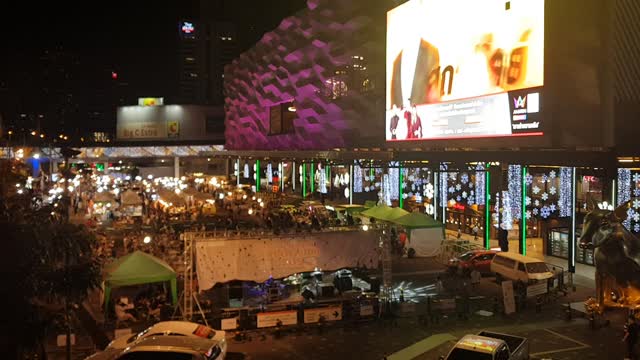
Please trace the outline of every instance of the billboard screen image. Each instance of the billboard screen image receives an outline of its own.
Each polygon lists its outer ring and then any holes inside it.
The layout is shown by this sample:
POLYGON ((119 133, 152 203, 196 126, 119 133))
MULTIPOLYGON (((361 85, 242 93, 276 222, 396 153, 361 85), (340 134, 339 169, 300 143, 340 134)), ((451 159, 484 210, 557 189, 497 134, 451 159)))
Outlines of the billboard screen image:
POLYGON ((412 0, 388 12, 387 18, 386 81, 386 137, 388 141, 542 135, 543 129, 541 117, 544 79, 544 0, 412 0))

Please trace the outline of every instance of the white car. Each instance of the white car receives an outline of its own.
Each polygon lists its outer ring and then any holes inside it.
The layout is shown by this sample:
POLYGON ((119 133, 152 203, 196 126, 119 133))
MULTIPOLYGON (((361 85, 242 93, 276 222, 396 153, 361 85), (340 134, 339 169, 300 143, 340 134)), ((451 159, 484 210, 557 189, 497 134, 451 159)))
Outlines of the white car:
POLYGON ((124 349, 131 346, 148 337, 167 336, 180 336, 209 339, 217 341, 222 351, 221 356, 217 359, 224 359, 227 351, 226 335, 225 331, 215 330, 209 327, 196 323, 184 321, 166 321, 157 323, 137 334, 121 336, 115 339, 109 344, 105 350, 110 349, 124 349))
POLYGON ((93 355, 84 360, 223 360, 225 357, 220 347, 220 343, 216 340, 198 337, 186 336, 147 336, 137 341, 124 349, 108 348, 104 351, 93 355))

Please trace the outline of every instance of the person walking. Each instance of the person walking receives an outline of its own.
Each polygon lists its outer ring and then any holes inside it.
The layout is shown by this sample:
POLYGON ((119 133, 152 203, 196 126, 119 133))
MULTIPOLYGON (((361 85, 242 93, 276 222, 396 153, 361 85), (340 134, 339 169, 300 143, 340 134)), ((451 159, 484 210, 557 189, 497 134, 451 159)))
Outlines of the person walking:
POLYGON ((636 319, 634 316, 629 316, 629 320, 625 326, 625 331, 623 340, 627 346, 627 358, 633 360, 637 360, 638 358, 636 354, 635 347, 637 343, 638 333, 639 329, 640 329, 636 319))

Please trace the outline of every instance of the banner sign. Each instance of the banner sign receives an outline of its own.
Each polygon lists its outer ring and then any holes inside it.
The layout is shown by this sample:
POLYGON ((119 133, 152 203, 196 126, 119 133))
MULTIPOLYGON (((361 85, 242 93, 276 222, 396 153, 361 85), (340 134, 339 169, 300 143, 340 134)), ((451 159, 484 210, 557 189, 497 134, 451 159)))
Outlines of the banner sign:
POLYGON ((238 318, 236 317, 232 317, 234 318, 225 318, 221 319, 221 330, 233 330, 237 328, 237 324, 238 318))
POLYGON ((257 328, 273 327, 277 326, 278 322, 281 322, 282 325, 293 325, 297 324, 297 311, 293 310, 294 311, 283 311, 277 312, 257 313, 257 328))
POLYGON ((502 281, 503 304, 504 303, 505 314, 515 313, 515 303, 513 287, 513 281, 502 281))
POLYGON ((304 309, 304 323, 315 323, 319 322, 321 315, 324 319, 324 321, 335 321, 342 320, 342 306, 334 306, 336 307, 331 307, 308 309, 304 309))
POLYGON ((338 231, 303 235, 299 234, 288 236, 258 239, 244 239, 227 240, 223 238, 197 241, 196 247, 197 274, 201 290, 209 289, 216 284, 236 280, 263 282, 272 277, 278 279, 296 273, 312 271, 317 268, 327 271, 351 267, 377 268, 378 264, 378 241, 375 232, 353 231, 338 231))

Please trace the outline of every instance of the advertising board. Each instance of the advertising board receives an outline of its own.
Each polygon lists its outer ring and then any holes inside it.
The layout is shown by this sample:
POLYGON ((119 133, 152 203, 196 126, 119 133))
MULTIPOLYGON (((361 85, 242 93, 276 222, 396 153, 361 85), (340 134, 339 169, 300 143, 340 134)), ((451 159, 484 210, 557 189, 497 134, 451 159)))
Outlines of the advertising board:
POLYGON ((293 325, 297 324, 297 311, 294 310, 292 311, 266 312, 257 314, 257 328, 273 327, 277 326, 278 322, 280 322, 284 325, 293 325))
POLYGON ((544 127, 542 116, 544 75, 544 0, 412 0, 387 12, 386 141, 405 141, 542 135, 544 127))
POLYGON ((325 321, 337 321, 342 319, 342 306, 333 306, 331 307, 307 309, 304 310, 304 323, 316 323, 320 321, 321 315, 325 321))

